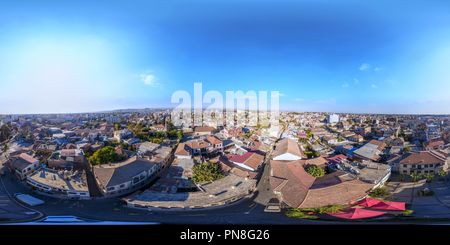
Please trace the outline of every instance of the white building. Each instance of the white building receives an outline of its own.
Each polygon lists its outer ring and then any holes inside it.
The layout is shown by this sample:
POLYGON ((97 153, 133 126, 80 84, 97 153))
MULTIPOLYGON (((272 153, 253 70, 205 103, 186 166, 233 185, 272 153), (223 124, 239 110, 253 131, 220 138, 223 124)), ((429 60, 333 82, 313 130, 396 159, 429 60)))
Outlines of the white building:
POLYGON ((119 130, 114 132, 114 138, 120 142, 124 141, 123 140, 132 136, 132 131, 127 129, 123 129, 125 130, 119 130))
POLYGON ((13 161, 12 161, 11 165, 15 170, 16 173, 21 180, 26 179, 26 177, 32 173, 37 169, 40 167, 39 160, 34 158, 31 156, 25 153, 21 153, 18 158, 13 161))
POLYGON ((328 115, 327 119, 327 123, 334 123, 339 122, 339 115, 333 114, 332 115, 328 115))

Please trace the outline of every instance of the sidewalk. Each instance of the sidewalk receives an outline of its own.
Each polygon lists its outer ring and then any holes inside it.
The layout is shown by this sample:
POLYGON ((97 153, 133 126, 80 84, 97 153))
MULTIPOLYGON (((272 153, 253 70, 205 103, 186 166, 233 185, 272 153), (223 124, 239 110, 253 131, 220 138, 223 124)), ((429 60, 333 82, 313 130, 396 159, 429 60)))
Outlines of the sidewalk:
POLYGON ((390 182, 385 186, 392 195, 383 199, 390 201, 405 202, 412 205, 408 208, 414 211, 413 218, 423 218, 428 219, 441 218, 446 218, 450 219, 450 181, 447 182, 448 176, 444 176, 444 181, 439 181, 439 176, 435 176, 430 183, 427 183, 425 178, 418 179, 417 183, 413 183, 411 177, 407 176, 404 182, 400 182, 396 179, 399 174, 392 174, 390 178, 390 182), (435 195, 429 196, 420 196, 419 191, 426 188, 433 191, 435 195))

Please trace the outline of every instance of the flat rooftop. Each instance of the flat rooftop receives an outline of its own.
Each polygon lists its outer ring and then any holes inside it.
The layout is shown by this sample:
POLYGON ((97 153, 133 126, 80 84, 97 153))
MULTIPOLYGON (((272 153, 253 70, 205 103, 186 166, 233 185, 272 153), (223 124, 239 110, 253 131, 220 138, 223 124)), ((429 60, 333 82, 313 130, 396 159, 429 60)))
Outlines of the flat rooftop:
POLYGON ((58 171, 52 170, 45 168, 41 168, 31 175, 27 177, 37 183, 49 186, 68 190, 81 191, 88 191, 88 187, 87 182, 85 177, 83 177, 81 173, 77 173, 72 177, 65 179, 64 176, 71 176, 71 173, 67 171, 65 175, 63 171, 58 171))
POLYGON ((363 181, 371 183, 378 183, 389 173, 391 168, 389 165, 370 161, 363 161, 362 163, 354 161, 356 162, 348 162, 344 164, 340 164, 341 168, 341 171, 348 173, 351 177, 356 178, 363 181))

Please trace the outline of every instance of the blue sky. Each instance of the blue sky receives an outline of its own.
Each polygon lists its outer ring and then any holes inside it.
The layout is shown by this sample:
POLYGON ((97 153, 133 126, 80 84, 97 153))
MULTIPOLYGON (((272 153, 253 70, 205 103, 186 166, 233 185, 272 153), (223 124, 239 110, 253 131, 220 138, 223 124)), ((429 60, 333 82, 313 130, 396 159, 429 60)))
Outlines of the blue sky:
POLYGON ((178 90, 188 91, 193 98, 194 83, 202 83, 203 93, 212 90, 219 91, 225 99, 226 91, 280 91, 279 102, 281 110, 363 113, 436 114, 450 114, 450 25, 450 1, 271 1, 192 1, 0 1, 0 114, 81 112, 131 108, 176 107, 171 102, 171 95, 178 90))

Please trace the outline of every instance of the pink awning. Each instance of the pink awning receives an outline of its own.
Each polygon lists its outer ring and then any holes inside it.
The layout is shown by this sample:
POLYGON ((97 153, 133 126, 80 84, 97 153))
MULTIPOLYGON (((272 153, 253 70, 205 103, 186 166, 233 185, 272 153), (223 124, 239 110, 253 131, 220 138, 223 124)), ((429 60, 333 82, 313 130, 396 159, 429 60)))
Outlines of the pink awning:
POLYGON ((358 208, 353 208, 351 209, 350 209, 342 211, 342 213, 333 213, 325 212, 328 214, 332 216, 347 219, 355 219, 368 218, 382 215, 386 213, 386 212, 375 211, 362 209, 358 208))
POLYGON ((371 207, 379 203, 380 202, 382 201, 374 199, 368 198, 367 197, 363 199, 355 203, 358 205, 367 207, 371 207))
POLYGON ((371 208, 376 209, 393 210, 405 210, 405 203, 401 202, 388 202, 380 201, 379 203, 372 206, 371 207, 371 208))

